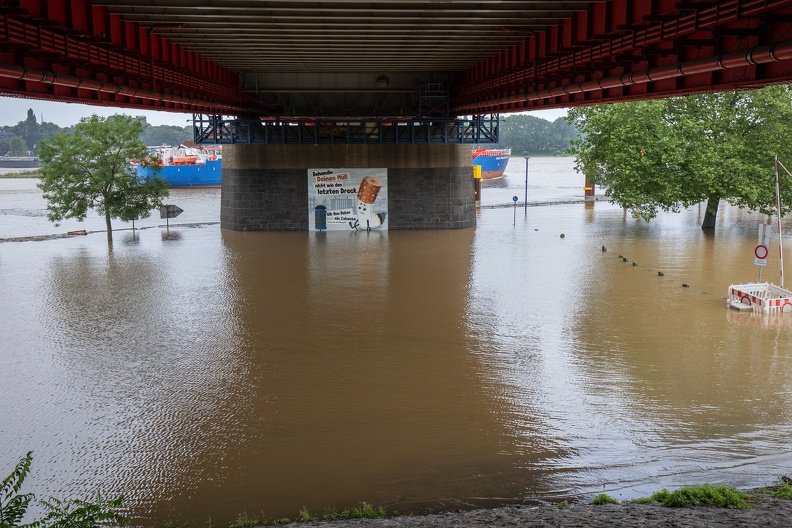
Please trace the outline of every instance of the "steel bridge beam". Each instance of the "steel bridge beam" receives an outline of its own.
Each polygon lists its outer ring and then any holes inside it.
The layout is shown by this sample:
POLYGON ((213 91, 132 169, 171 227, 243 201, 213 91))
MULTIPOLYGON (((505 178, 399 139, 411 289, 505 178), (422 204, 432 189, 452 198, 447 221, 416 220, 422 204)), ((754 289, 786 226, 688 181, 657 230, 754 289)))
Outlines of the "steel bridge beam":
POLYGON ((613 0, 594 4, 591 10, 581 11, 558 26, 531 35, 524 41, 468 69, 453 101, 453 112, 511 112, 552 107, 559 107, 751 87, 792 80, 792 61, 785 50, 792 33, 792 3, 788 0, 732 0, 715 2, 664 0, 647 1, 613 0))
POLYGON ((448 82, 450 99, 437 106, 448 117, 501 113, 759 86, 792 81, 792 61, 784 50, 792 38, 792 0, 600 0, 567 2, 504 0, 461 0, 426 4, 418 0, 346 1, 269 0, 256 3, 256 10, 245 0, 145 0, 13 0, 0 3, 0 94, 112 106, 255 118, 279 116, 306 117, 421 117, 417 80, 448 82))
POLYGON ((320 119, 236 120, 217 115, 194 115, 194 139, 195 143, 228 144, 328 145, 375 144, 397 145, 402 144, 490 144, 499 142, 499 115, 477 116, 467 119, 430 118, 422 119, 330 120, 320 119))

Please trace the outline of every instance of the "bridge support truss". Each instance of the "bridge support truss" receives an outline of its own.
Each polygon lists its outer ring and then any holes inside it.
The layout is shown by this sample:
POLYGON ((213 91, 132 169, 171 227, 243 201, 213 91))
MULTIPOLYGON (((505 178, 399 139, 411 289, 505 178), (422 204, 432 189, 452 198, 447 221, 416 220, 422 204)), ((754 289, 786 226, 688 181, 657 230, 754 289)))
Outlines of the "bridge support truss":
POLYGON ((499 118, 498 114, 474 116, 466 119, 434 117, 403 119, 332 120, 324 119, 295 119, 243 120, 214 115, 195 114, 193 118, 194 128, 194 139, 196 143, 226 144, 278 144, 283 145, 384 144, 388 145, 409 144, 496 144, 499 139, 499 118))

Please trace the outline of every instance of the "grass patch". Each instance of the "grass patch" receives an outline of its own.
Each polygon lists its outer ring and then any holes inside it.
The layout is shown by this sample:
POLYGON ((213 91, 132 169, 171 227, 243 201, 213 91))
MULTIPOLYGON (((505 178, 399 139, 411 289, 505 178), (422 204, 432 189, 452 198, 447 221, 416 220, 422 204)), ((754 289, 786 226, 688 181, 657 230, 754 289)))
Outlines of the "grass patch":
POLYGON ((261 526, 263 523, 262 519, 255 517, 249 516, 247 512, 243 512, 233 521, 229 524, 229 528, 250 528, 256 526, 261 526))
POLYGON ((570 508, 570 504, 566 500, 556 505, 557 508, 560 509, 566 509, 570 508))
POLYGON ((696 486, 686 486, 672 492, 665 489, 655 493, 649 497, 649 502, 656 502, 663 506, 670 507, 686 507, 704 505, 735 509, 748 509, 754 507, 747 501, 749 495, 729 486, 704 484, 696 486))
POLYGON ((785 482, 779 487, 781 488, 771 490, 771 489, 764 488, 757 490, 759 493, 782 499, 792 500, 792 485, 786 482, 785 482))
POLYGON ((593 505, 618 504, 620 504, 618 500, 611 496, 606 494, 597 494, 592 500, 590 504, 593 505))
POLYGON ((10 173, 0 174, 0 179, 4 178, 7 179, 35 178, 40 178, 39 172, 35 171, 33 172, 28 172, 10 173))
POLYGON ((340 512, 332 509, 328 510, 322 515, 314 516, 305 508, 299 511, 299 520, 303 522, 322 521, 328 521, 358 519, 383 518, 387 516, 387 514, 383 507, 375 507, 369 503, 363 502, 360 507, 355 507, 346 509, 340 512))
MULTIPOLYGON (((323 515, 312 515, 306 507, 300 510, 296 519, 285 518, 277 519, 272 519, 261 517, 250 516, 245 512, 241 514, 233 521, 229 524, 229 528, 252 528, 256 526, 268 526, 289 524, 295 522, 308 522, 329 521, 378 518, 384 518, 390 516, 382 507, 375 507, 369 503, 363 502, 360 506, 346 509, 340 512, 333 509, 327 509, 323 515)), ((397 515, 395 512, 391 515, 397 515)))

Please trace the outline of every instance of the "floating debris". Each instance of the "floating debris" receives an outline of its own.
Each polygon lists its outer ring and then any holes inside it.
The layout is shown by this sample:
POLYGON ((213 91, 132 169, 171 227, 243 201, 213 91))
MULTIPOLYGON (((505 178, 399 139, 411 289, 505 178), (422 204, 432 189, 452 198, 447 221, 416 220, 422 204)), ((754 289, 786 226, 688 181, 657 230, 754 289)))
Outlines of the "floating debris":
POLYGON ((664 273, 662 271, 658 271, 658 276, 664 276, 664 273))

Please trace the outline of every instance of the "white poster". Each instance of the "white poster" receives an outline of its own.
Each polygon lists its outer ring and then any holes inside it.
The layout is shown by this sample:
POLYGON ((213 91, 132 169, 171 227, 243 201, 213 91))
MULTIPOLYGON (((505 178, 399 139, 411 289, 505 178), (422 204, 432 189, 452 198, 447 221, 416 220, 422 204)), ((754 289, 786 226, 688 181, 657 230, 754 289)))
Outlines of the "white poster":
POLYGON ((387 230, 388 195, 387 188, 387 168, 345 169, 320 169, 308 169, 308 189, 309 231, 338 230, 387 230))

